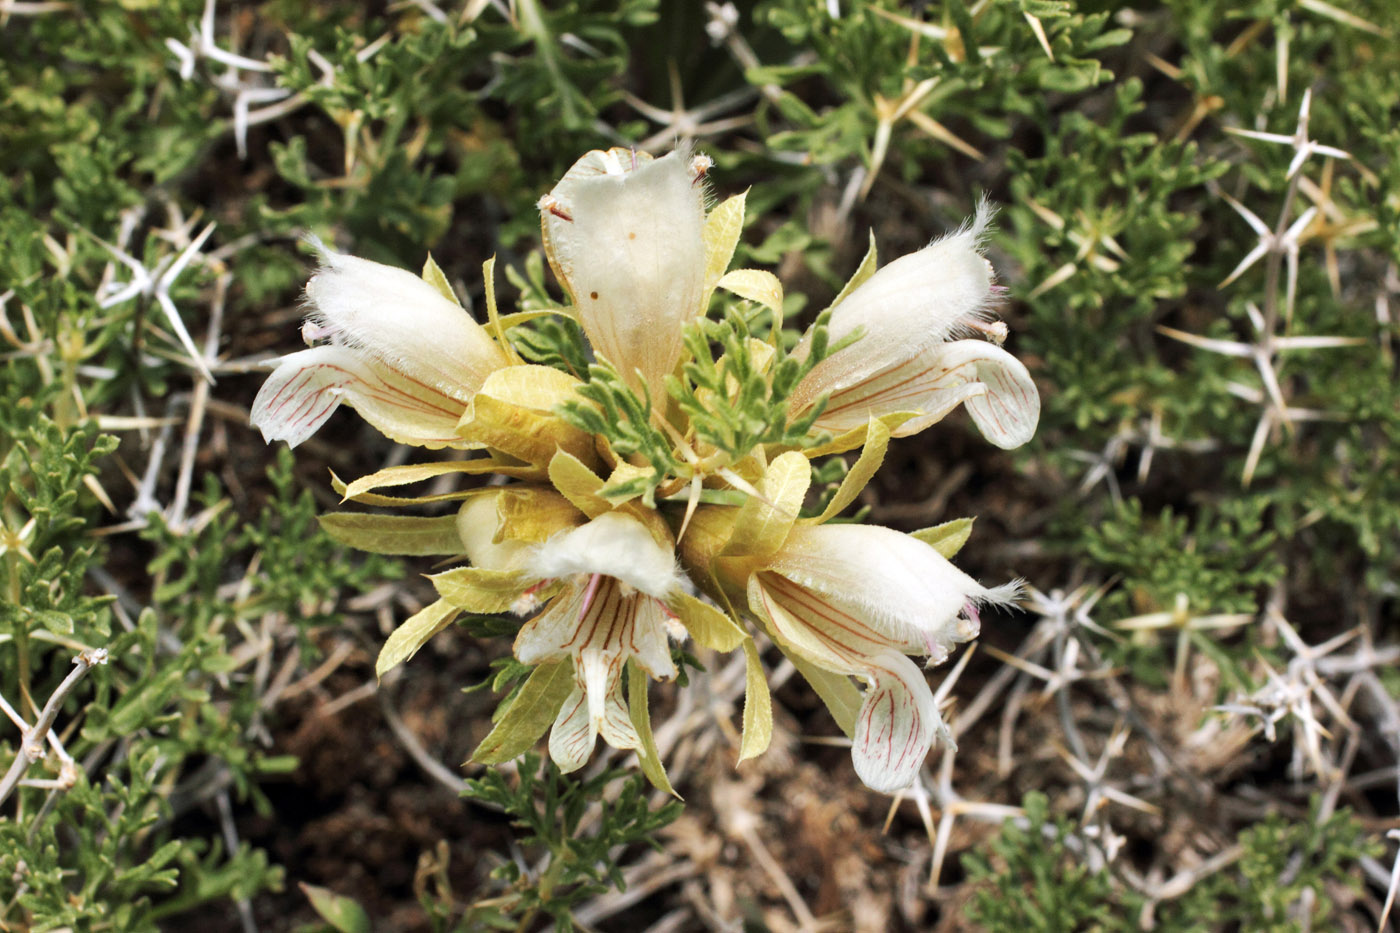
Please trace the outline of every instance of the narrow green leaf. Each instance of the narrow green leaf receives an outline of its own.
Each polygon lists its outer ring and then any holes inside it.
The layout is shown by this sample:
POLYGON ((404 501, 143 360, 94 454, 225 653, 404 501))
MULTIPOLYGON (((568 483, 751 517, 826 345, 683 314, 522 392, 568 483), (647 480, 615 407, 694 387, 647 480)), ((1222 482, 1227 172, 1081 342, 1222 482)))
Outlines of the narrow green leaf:
POLYGON ((743 717, 743 730, 738 761, 743 761, 761 754, 767 749, 771 741, 773 725, 771 698, 760 656, 752 637, 743 642, 746 659, 746 687, 743 717))
POLYGON ((380 652, 376 664, 376 675, 381 678, 389 670, 412 657, 431 637, 446 628, 461 610, 444 599, 439 599, 413 615, 392 632, 380 652))
POLYGON ((367 912, 355 901, 347 896, 339 895, 326 888, 300 883, 300 888, 318 915, 339 933, 370 933, 372 928, 367 912))
POLYGON ((672 786, 660 758, 650 720, 648 702, 649 677, 632 659, 627 662, 628 676, 628 698, 630 719, 641 740, 641 746, 636 750, 640 766, 644 774, 654 787, 677 798, 682 799, 672 786))
POLYGON ((495 726, 472 753, 471 761, 483 764, 500 764, 527 752, 549 728, 574 687, 573 664, 567 659, 554 659, 538 664, 495 726))
POLYGON ((434 517, 377 515, 347 512, 331 512, 319 516, 321 527, 336 541, 359 550, 380 554, 415 556, 452 555, 462 553, 462 544, 456 528, 456 514, 434 517))

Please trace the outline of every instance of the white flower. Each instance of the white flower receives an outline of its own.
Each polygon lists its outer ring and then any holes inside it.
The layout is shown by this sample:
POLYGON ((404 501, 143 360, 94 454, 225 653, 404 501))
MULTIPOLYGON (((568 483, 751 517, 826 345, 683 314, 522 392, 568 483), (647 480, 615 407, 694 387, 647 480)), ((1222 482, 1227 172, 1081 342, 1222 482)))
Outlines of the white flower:
POLYGON ((862 337, 815 366, 794 391, 791 410, 798 414, 825 394, 829 401, 813 428, 839 435, 867 424, 871 417, 910 411, 918 414, 895 429, 894 436, 911 435, 938 421, 962 403, 986 438, 1003 449, 1020 446, 1032 437, 1039 418, 1039 394, 1025 366, 1004 350, 982 339, 948 339, 996 329, 985 325, 995 294, 991 266, 981 254, 981 243, 992 212, 984 201, 970 225, 877 271, 835 307, 828 326, 833 344, 861 328, 862 337))
POLYGON ((342 401, 356 409, 365 420, 395 441, 426 447, 469 446, 456 435, 456 426, 469 401, 489 374, 507 365, 506 353, 469 314, 420 278, 404 270, 326 250, 321 268, 305 289, 311 312, 303 333, 309 340, 329 338, 329 343, 283 357, 254 400, 251 419, 268 441, 283 440, 294 447, 314 433, 342 401))
POLYGON ((634 388, 646 388, 655 400, 665 398, 664 378, 672 372, 682 352, 681 328, 703 313, 705 258, 703 235, 704 195, 699 173, 686 153, 674 152, 659 159, 625 149, 589 152, 575 163, 553 190, 540 201, 544 242, 554 272, 572 298, 581 325, 596 353, 613 365, 634 388))
POLYGON ((618 749, 637 749, 641 743, 622 698, 622 672, 629 657, 654 679, 671 679, 676 673, 668 642, 668 603, 681 592, 681 577, 671 548, 661 544, 641 521, 623 513, 610 511, 579 527, 557 533, 523 554, 512 544, 509 551, 483 549, 484 535, 467 541, 469 560, 489 569, 492 561, 506 561, 509 569, 520 567, 523 592, 515 607, 522 612, 535 609, 534 593, 556 583, 563 586, 541 611, 523 626, 513 648, 520 662, 532 665, 551 658, 570 657, 574 668, 575 686, 557 716, 549 740, 550 756, 565 773, 585 765, 599 736, 618 749))
POLYGON ((953 566, 932 547, 912 537, 883 527, 855 525, 796 525, 779 551, 748 579, 749 608, 768 622, 783 646, 823 669, 860 678, 868 685, 854 730, 852 755, 857 774, 872 790, 895 792, 912 785, 936 735, 948 736, 922 671, 906 655, 928 656, 930 665, 945 661, 954 645, 978 635, 977 603, 1010 601, 1018 585, 987 589, 953 566))

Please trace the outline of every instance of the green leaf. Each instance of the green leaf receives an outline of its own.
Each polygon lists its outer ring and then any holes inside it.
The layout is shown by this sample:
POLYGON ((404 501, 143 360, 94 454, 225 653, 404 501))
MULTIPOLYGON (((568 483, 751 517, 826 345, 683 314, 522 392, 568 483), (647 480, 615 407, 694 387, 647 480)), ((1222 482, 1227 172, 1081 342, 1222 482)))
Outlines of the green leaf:
POLYGON ((380 554, 418 556, 452 555, 462 553, 462 544, 456 528, 456 514, 434 517, 377 515, 347 512, 332 512, 319 516, 320 526, 336 541, 359 550, 380 554))
POLYGON ((743 717, 743 730, 738 761, 743 761, 761 754, 767 749, 771 741, 773 725, 771 697, 760 657, 754 640, 750 638, 743 643, 746 659, 746 687, 743 717))
POLYGON ((370 933, 372 927, 367 913, 357 902, 350 898, 333 892, 326 888, 300 883, 299 887, 307 897, 316 913, 339 933, 370 933))
POLYGON ((431 637, 446 628, 460 612, 460 608, 443 599, 439 599, 413 615, 396 629, 385 642, 376 662, 376 675, 381 678, 389 670, 412 657, 431 637))
POLYGON ((976 517, 957 519, 913 532, 911 536, 933 547, 945 558, 952 559, 970 538, 976 517))
POLYGON ((549 728, 574 687, 573 666, 569 659, 555 659, 538 664, 494 727, 473 752, 470 760, 482 764, 500 764, 527 752, 549 728))
POLYGON ((628 674, 628 698, 630 719, 641 740, 641 746, 636 750, 640 766, 644 774, 655 788, 682 800, 671 784, 660 759, 650 721, 648 702, 649 677, 634 661, 629 659, 627 664, 628 674))

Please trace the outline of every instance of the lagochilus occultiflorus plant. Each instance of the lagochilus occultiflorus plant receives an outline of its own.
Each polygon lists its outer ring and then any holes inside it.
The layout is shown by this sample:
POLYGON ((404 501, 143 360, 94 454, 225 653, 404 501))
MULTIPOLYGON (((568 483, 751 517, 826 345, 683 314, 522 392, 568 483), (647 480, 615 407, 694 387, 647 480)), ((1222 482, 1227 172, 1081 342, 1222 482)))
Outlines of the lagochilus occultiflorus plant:
POLYGON ((911 534, 860 524, 830 524, 875 473, 890 438, 925 430, 962 405, 990 443, 1012 449, 1032 437, 1039 415, 1038 393, 1025 367, 1001 347, 1006 327, 991 320, 996 289, 981 247, 990 213, 984 204, 964 228, 877 270, 874 244, 854 277, 800 339, 784 341, 782 284, 769 271, 728 270, 744 220, 744 194, 706 211, 706 157, 677 152, 661 158, 616 148, 587 153, 539 203, 545 255, 568 302, 499 315, 487 262, 487 321, 477 322, 462 308, 431 258, 422 276, 326 250, 308 288, 307 349, 282 357, 255 401, 252 417, 267 439, 301 443, 343 402, 395 442, 477 452, 466 458, 386 469, 337 489, 347 500, 380 506, 461 500, 457 515, 432 519, 334 512, 325 523, 341 539, 367 549, 465 556, 466 564, 431 576, 440 599, 401 624, 381 650, 379 671, 398 665, 462 613, 518 615, 514 656, 534 669, 474 757, 495 763, 525 752, 549 728, 549 754, 566 772, 586 763, 599 736, 618 749, 635 749, 646 775, 669 790, 646 715, 648 681, 675 678, 681 642, 720 652, 745 651, 750 671, 740 760, 763 752, 771 734, 770 701, 754 636, 762 632, 813 683, 850 737, 857 774, 872 789, 893 793, 912 784, 935 738, 946 732, 917 657, 936 665, 979 631, 979 606, 1012 600, 1015 584, 986 588, 949 562, 966 535, 965 521, 911 534), (805 514, 814 457, 862 451, 820 514, 805 514), (416 500, 373 491, 450 473, 497 474, 505 481, 416 500))

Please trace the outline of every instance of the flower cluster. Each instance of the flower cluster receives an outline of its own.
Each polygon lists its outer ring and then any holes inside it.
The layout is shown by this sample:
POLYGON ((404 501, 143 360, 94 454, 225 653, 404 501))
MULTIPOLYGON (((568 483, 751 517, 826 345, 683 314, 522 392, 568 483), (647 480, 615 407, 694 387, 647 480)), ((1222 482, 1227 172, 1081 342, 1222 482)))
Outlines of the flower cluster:
POLYGON ((600 737, 615 748, 635 750, 648 778, 668 789, 646 713, 648 682, 676 677, 675 644, 688 638, 704 650, 745 652, 750 668, 740 760, 765 750, 771 730, 771 708, 754 634, 763 632, 814 686, 852 740, 856 772, 869 787, 889 793, 910 786, 943 725, 924 674, 911 656, 936 664, 979 631, 978 606, 1011 600, 1016 586, 984 587, 949 563, 969 528, 965 521, 909 535, 878 527, 832 523, 878 468, 890 438, 919 432, 962 405, 989 442, 1010 449, 1030 439, 1040 415, 1038 393, 1025 367, 1000 346, 1006 328, 990 321, 996 286, 980 247, 990 214, 984 204, 968 226, 876 271, 874 248, 836 301, 795 344, 783 341, 781 283, 763 270, 729 270, 745 215, 743 194, 705 211, 707 158, 678 152, 659 158, 617 148, 585 154, 540 203, 545 252, 570 304, 499 316, 487 262, 487 322, 478 324, 459 304, 431 259, 422 276, 328 251, 306 290, 312 314, 302 332, 311 348, 283 357, 257 397, 251 418, 268 440, 304 441, 344 402, 386 436, 405 444, 479 452, 464 459, 386 469, 336 489, 348 500, 381 507, 463 500, 451 519, 333 512, 325 526, 349 544, 395 553, 464 555, 468 564, 431 577, 440 598, 393 632, 379 658, 380 673, 405 659, 462 613, 513 613, 526 619, 514 641, 515 658, 533 668, 473 757, 489 763, 519 755, 549 730, 549 753, 564 771, 582 767, 600 737), (570 318, 587 338, 595 362, 580 372, 561 356, 530 355, 544 314, 570 318), (803 515, 813 477, 811 458, 858 449, 862 452, 819 515, 803 515), (374 492, 451 473, 499 474, 500 483, 416 500, 374 492), (717 288, 738 298, 713 302, 717 288))

